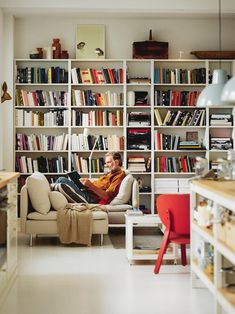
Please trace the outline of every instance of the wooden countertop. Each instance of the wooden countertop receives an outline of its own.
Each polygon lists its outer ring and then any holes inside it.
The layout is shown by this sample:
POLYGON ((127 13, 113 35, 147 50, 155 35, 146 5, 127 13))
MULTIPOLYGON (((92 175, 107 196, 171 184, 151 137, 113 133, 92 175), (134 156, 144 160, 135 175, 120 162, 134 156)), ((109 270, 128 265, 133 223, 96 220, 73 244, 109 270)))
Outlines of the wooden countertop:
POLYGON ((204 180, 194 180, 191 182, 195 185, 212 192, 220 196, 235 202, 235 181, 222 181, 204 180))
POLYGON ((7 185, 10 181, 20 176, 20 173, 18 172, 0 172, 0 188, 2 188, 7 185))

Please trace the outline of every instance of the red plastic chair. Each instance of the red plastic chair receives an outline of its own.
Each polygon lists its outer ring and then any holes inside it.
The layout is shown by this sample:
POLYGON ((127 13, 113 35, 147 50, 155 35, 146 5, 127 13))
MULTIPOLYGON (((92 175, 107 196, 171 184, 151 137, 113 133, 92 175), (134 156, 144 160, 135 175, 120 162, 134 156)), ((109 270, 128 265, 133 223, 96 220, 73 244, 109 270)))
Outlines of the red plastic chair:
POLYGON ((173 243, 180 244, 181 248, 181 262, 183 266, 187 265, 186 252, 186 244, 190 243, 190 194, 164 194, 157 197, 156 202, 156 207, 160 218, 162 222, 166 227, 158 256, 155 266, 154 271, 155 274, 159 273, 160 267, 161 266, 163 257, 167 249, 169 243, 173 243))

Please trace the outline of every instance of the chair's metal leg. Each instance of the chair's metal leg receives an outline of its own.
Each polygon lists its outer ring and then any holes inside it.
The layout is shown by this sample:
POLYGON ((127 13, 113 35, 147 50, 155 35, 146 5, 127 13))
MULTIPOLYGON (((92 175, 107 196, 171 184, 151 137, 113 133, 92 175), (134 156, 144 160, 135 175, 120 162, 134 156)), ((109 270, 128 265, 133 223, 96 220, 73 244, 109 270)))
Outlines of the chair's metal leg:
POLYGON ((104 245, 103 244, 103 234, 100 234, 100 246, 104 245))
POLYGON ((29 246, 32 247, 33 241, 33 234, 30 234, 29 237, 29 246))

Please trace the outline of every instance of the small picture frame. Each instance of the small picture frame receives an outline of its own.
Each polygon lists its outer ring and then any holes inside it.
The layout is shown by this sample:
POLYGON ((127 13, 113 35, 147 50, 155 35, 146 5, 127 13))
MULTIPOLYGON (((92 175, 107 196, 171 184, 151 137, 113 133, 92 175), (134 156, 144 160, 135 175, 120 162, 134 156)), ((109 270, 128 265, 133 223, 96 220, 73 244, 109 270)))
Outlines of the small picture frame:
POLYGON ((186 141, 191 141, 198 142, 198 132, 196 131, 189 131, 187 132, 186 133, 186 141))

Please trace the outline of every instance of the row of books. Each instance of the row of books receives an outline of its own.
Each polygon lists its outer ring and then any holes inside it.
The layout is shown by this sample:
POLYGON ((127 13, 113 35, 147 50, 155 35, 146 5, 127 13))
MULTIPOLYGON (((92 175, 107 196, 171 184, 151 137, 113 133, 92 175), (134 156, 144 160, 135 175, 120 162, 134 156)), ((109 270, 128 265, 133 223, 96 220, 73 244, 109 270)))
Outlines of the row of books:
POLYGON ((56 67, 51 67, 47 68, 35 67, 17 68, 16 84, 17 83, 25 83, 32 84, 38 83, 42 84, 61 83, 68 83, 68 71, 65 69, 58 66, 56 67))
POLYGON ((213 150, 228 150, 233 148, 233 139, 229 137, 210 137, 210 149, 213 150))
POLYGON ((21 133, 17 133, 16 136, 16 150, 19 151, 66 151, 68 148, 68 134, 62 133, 64 134, 58 135, 47 135, 39 134, 41 135, 33 134, 29 134, 29 135, 21 133))
MULTIPOLYGON (((89 173, 89 162, 88 158, 86 158, 82 157, 75 153, 73 153, 71 159, 72 157, 72 163, 73 169, 79 172, 80 173, 89 173)), ((94 173, 100 173, 104 172, 105 162, 104 163, 104 158, 94 158, 92 159, 91 160, 91 172, 94 173)))
MULTIPOLYGON (((113 151, 111 150, 119 151, 124 149, 124 137, 122 136, 118 136, 116 134, 105 136, 99 134, 96 145, 94 149, 97 150, 106 150, 113 151)), ((92 150, 93 147, 95 143, 96 138, 90 135, 86 136, 81 133, 82 134, 72 134, 71 139, 71 143, 72 151, 81 151, 92 150)))
POLYGON ((44 173, 63 173, 65 168, 66 170, 67 168, 65 158, 61 156, 58 156, 54 158, 50 158, 40 157, 33 159, 31 157, 23 156, 16 156, 15 165, 16 172, 17 171, 23 173, 28 173, 30 174, 36 171, 38 171, 44 173))
POLYGON ((158 132, 160 131, 155 130, 154 133, 154 138, 155 150, 177 150, 179 145, 180 137, 178 134, 174 135, 165 134, 158 132))
POLYGON ((135 112, 137 111, 129 113, 128 112, 127 117, 128 125, 131 126, 150 126, 151 122, 151 115, 149 113, 143 112, 135 112))
POLYGON ((23 126, 37 126, 35 127, 42 126, 68 126, 69 116, 69 112, 66 110, 55 109, 51 109, 47 112, 37 111, 31 111, 19 109, 15 109, 15 124, 20 127, 23 126))
POLYGON ((196 106, 196 104, 198 97, 200 93, 199 91, 187 91, 167 90, 156 90, 154 94, 155 106, 196 106))
POLYGON ((158 126, 203 126, 205 123, 205 109, 196 109, 192 111, 188 111, 184 110, 184 111, 180 110, 176 111, 170 110, 168 110, 163 120, 163 118, 162 118, 159 110, 155 109, 154 111, 156 120, 158 126))
POLYGON ((114 84, 123 83, 124 81, 124 75, 122 67, 117 69, 113 68, 106 68, 102 67, 100 70, 91 68, 86 69, 74 68, 71 69, 72 83, 75 84, 114 84))
POLYGON ((232 126, 233 124, 233 118, 232 114, 230 114, 214 113, 210 115, 210 125, 213 126, 232 126))
POLYGON ((104 111, 98 110, 100 111, 92 110, 88 112, 77 111, 73 110, 72 113, 72 126, 82 126, 86 127, 91 126, 122 126, 123 124, 123 112, 120 110, 110 111, 108 110, 104 111))
POLYGON ((91 90, 74 90, 73 88, 72 93, 72 106, 82 107, 87 106, 123 106, 123 99, 124 101, 123 93, 112 92, 108 90, 108 91, 100 93, 101 92, 94 92, 91 90))
POLYGON ((64 91, 43 91, 45 90, 28 91, 21 89, 16 89, 15 98, 16 107, 17 106, 22 106, 26 107, 31 106, 31 107, 46 106, 68 106, 68 93, 64 91))
POLYGON ((134 172, 150 172, 151 170, 151 159, 150 157, 138 156, 129 156, 127 160, 127 167, 129 171, 134 172))
POLYGON ((189 173, 194 172, 195 164, 195 158, 187 155, 183 155, 185 156, 174 157, 170 157, 162 156, 156 157, 155 162, 155 172, 172 173, 181 173, 181 172, 185 173, 189 173))
POLYGON ((132 150, 150 150, 151 148, 151 130, 149 129, 144 128, 134 129, 131 128, 127 130, 127 149, 132 150))
POLYGON ((179 69, 177 68, 173 69, 165 68, 159 67, 161 68, 155 68, 154 71, 154 83, 157 84, 205 84, 206 82, 206 68, 184 69, 179 69))

